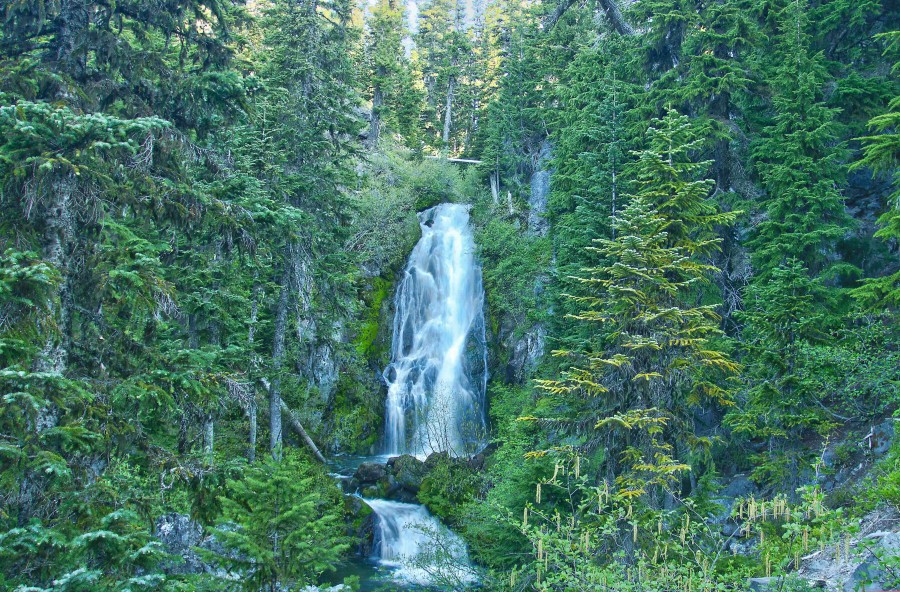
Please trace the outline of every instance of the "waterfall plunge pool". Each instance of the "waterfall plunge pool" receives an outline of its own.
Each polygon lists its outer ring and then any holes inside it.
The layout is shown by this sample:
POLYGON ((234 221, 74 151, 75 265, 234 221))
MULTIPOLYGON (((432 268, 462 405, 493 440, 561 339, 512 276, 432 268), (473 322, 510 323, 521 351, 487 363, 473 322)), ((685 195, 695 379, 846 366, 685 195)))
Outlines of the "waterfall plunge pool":
MULTIPOLYGON (((456 590, 478 587, 477 572, 469 560, 466 547, 461 538, 444 525, 422 505, 357 496, 371 508, 375 515, 375 538, 372 552, 368 557, 356 556, 330 576, 331 584, 341 583, 348 575, 360 578, 361 592, 456 590)), ((370 456, 340 455, 329 460, 333 470, 331 475, 340 482, 351 478, 360 464, 367 462, 383 463, 390 459, 388 455, 370 456)))
MULTIPOLYGON (((469 221, 469 205, 443 203, 418 214, 422 235, 409 257, 395 297, 395 315, 393 320, 391 361, 383 374, 386 385, 384 452, 391 457, 407 454, 423 458, 433 452, 448 452, 452 457, 473 454, 484 445, 485 427, 484 400, 488 375, 484 293, 481 268, 475 255, 475 245, 469 221)), ((344 575, 359 575, 365 591, 406 589, 463 590, 478 584, 463 541, 420 505, 382 499, 363 499, 376 514, 374 550, 367 562, 356 566, 363 571, 344 575)), ((366 461, 386 462, 386 456, 356 461, 354 469, 366 461)))

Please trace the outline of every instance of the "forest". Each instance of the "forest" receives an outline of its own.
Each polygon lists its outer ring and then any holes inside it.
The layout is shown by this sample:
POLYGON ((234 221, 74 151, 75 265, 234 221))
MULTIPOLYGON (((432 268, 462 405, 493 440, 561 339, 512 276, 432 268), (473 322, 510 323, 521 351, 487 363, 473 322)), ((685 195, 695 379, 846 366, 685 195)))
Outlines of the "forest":
POLYGON ((209 0, 3 0, 0 48, 0 589, 18 592, 369 592, 398 590, 556 592, 884 591, 900 589, 900 6, 897 0, 209 0))

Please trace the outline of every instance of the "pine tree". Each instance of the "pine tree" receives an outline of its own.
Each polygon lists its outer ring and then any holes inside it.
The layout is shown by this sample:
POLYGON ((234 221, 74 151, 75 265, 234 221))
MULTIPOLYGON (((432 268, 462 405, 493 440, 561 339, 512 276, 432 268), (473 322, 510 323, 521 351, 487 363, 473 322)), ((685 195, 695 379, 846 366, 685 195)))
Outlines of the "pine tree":
MULTIPOLYGON (((881 227, 874 236, 887 240, 900 240, 900 167, 900 96, 896 96, 890 101, 886 112, 875 117, 869 122, 870 129, 878 134, 860 138, 865 143, 862 158, 854 164, 854 168, 869 167, 879 172, 893 174, 894 192, 888 197, 884 213, 880 217, 878 221, 881 227)), ((855 291, 855 296, 867 307, 886 307, 896 311, 900 306, 900 270, 884 277, 870 279, 855 291)), ((897 53, 900 48, 900 32, 895 31, 884 35, 888 42, 888 46, 885 50, 886 55, 890 52, 897 53)), ((900 74, 900 61, 893 66, 894 75, 900 74)))
POLYGON ((350 546, 344 533, 341 496, 327 475, 295 452, 288 452, 281 461, 268 460, 247 470, 241 479, 228 480, 227 493, 221 498, 223 525, 216 532, 224 546, 234 553, 219 558, 226 565, 244 570, 243 586, 245 590, 278 589, 279 584, 300 585, 315 582, 318 576, 333 569, 350 546))
POLYGON ((746 311, 740 317, 745 324, 744 345, 746 352, 748 385, 735 409, 725 419, 735 432, 766 443, 766 452, 755 456, 754 478, 770 484, 783 483, 799 486, 799 478, 809 459, 801 444, 810 434, 826 435, 834 426, 834 421, 820 401, 821 394, 814 383, 801 379, 803 367, 810 363, 806 351, 811 344, 827 341, 829 322, 821 304, 829 300, 828 291, 819 280, 810 278, 808 271, 800 261, 792 259, 774 269, 766 282, 755 282, 747 291, 745 298, 746 311))
POLYGON ((614 221, 615 238, 598 239, 591 249, 598 262, 575 278, 587 291, 572 297, 583 309, 572 317, 596 326, 594 346, 586 351, 557 351, 554 355, 571 357, 574 365, 558 380, 540 381, 540 385, 568 411, 566 420, 580 427, 607 428, 606 446, 624 461, 624 469, 611 471, 640 494, 639 477, 641 465, 667 465, 673 474, 684 468, 675 458, 684 458, 690 449, 704 444, 691 430, 691 408, 706 403, 730 405, 730 397, 720 380, 738 368, 715 343, 721 333, 715 304, 698 304, 715 268, 701 260, 717 248, 713 227, 733 221, 735 215, 720 213, 709 197, 711 183, 700 176, 709 163, 693 163, 688 156, 698 141, 687 119, 672 112, 649 128, 649 148, 634 155, 639 158, 631 171, 638 182, 638 189, 614 221))
POLYGON ((812 54, 806 29, 807 17, 803 2, 790 2, 781 7, 777 15, 779 33, 775 46, 775 70, 772 82, 772 114, 753 150, 754 159, 766 194, 760 203, 764 217, 756 226, 748 245, 752 251, 752 262, 760 281, 766 281, 772 271, 790 259, 799 259, 815 277, 829 270, 837 241, 845 235, 850 224, 838 186, 843 178, 842 161, 845 152, 837 141, 836 109, 826 106, 822 97, 822 86, 826 76, 822 54, 812 54))
POLYGON ((397 107, 396 98, 402 91, 401 83, 404 71, 408 66, 404 63, 402 46, 403 20, 403 9, 393 0, 381 0, 372 9, 371 17, 368 22, 368 30, 366 38, 366 50, 370 65, 369 77, 371 88, 372 113, 370 118, 369 141, 370 145, 377 145, 382 126, 385 122, 395 128, 399 123, 396 118, 397 107))

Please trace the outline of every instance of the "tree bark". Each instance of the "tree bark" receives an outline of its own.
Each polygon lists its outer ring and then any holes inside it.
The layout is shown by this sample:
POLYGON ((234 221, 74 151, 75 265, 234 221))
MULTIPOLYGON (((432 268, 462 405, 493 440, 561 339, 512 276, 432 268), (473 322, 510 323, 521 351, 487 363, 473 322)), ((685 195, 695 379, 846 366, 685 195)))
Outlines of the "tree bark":
POLYGON ((492 197, 494 206, 499 206, 500 201, 499 194, 500 190, 499 171, 494 170, 490 175, 490 184, 492 197))
MULTIPOLYGON (((380 135, 381 125, 381 109, 383 105, 383 92, 380 83, 375 83, 373 91, 373 99, 372 110, 370 118, 370 134, 367 140, 369 147, 373 147, 377 146, 380 135)), ((382 66, 377 67, 377 75, 383 78, 386 74, 385 68, 382 66)))
POLYGON ((249 422, 248 447, 247 458, 250 463, 255 462, 257 441, 257 413, 256 390, 254 378, 257 363, 257 359, 254 347, 256 325, 258 317, 259 283, 255 277, 252 293, 250 324, 248 331, 248 345, 250 360, 248 371, 248 380, 250 391, 248 404, 246 410, 249 422))
MULTIPOLYGON (((256 400, 254 399, 250 401, 247 411, 249 422, 249 434, 248 451, 247 456, 250 463, 255 462, 256 457, 257 435, 258 428, 257 421, 258 413, 256 400)), ((255 389, 252 385, 251 387, 255 394, 255 389)))
MULTIPOLYGON (((621 35, 628 36, 637 34, 634 29, 624 18, 617 4, 616 0, 599 0, 600 5, 613 28, 621 35)), ((545 22, 545 30, 551 30, 569 8, 574 5, 576 0, 563 0, 545 22)))
POLYGON ((635 35, 635 31, 631 25, 625 20, 615 0, 600 0, 600 4, 613 27, 620 35, 627 36, 635 35))
POLYGON ((207 465, 212 466, 214 459, 214 419, 212 411, 205 413, 203 427, 203 438, 204 454, 207 465))
POLYGON ((292 271, 291 259, 293 248, 290 244, 285 247, 284 258, 284 268, 280 284, 280 293, 276 311, 274 333, 272 364, 273 374, 269 391, 270 433, 270 452, 277 461, 281 459, 282 440, 281 401, 280 391, 281 379, 280 374, 283 361, 286 334, 289 298, 292 285, 291 279, 292 271))
POLYGON ((316 459, 325 464, 326 460, 316 445, 306 431, 291 409, 281 400, 281 410, 288 419, 289 424, 301 437, 316 459))
POLYGON ((449 141, 452 122, 452 108, 455 84, 455 77, 451 75, 448 82, 448 88, 444 121, 443 136, 443 141, 446 145, 449 141))

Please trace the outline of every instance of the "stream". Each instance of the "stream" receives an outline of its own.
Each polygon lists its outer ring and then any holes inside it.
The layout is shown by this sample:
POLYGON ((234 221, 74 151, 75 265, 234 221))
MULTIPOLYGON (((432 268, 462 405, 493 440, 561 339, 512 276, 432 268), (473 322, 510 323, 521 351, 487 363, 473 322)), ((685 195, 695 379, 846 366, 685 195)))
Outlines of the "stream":
MULTIPOLYGON (((396 294, 392 337, 391 360, 383 375, 388 388, 385 413, 384 455, 369 457, 345 457, 338 461, 336 476, 346 480, 362 462, 384 463, 390 458, 408 453, 422 460, 430 453, 446 452, 453 456, 469 456, 483 448, 485 432, 484 404, 487 379, 487 355, 482 278, 469 221, 469 205, 441 204, 418 214, 422 235, 410 255, 396 294)), ((477 582, 464 542, 421 505, 385 499, 361 498, 376 514, 373 556, 359 559, 344 576, 359 575, 363 591, 385 590, 458 589, 477 582)))

